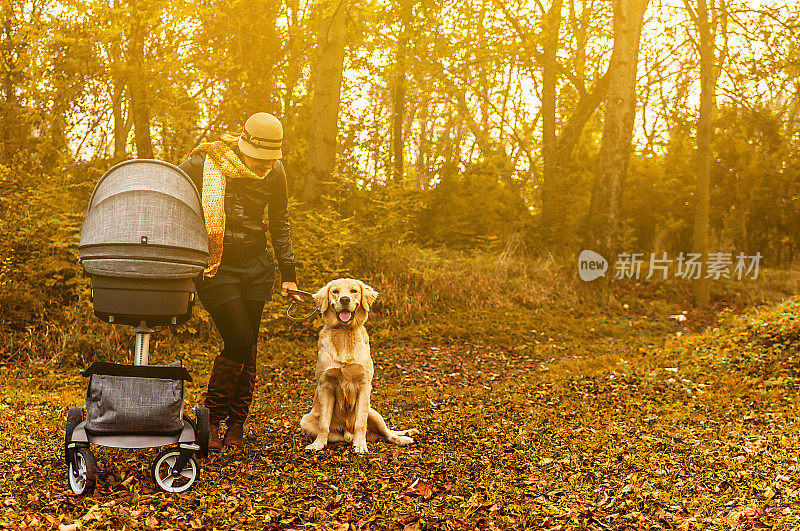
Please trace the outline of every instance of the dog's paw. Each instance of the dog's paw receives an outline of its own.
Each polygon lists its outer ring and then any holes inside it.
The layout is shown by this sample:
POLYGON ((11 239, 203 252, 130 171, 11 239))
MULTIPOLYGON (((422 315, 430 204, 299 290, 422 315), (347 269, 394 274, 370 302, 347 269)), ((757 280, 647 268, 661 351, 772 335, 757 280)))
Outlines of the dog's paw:
POLYGON ((343 437, 346 442, 351 443, 353 442, 354 438, 354 434, 348 431, 345 431, 343 437))
POLYGON ((398 434, 410 436, 416 435, 420 433, 419 430, 415 429, 407 429, 409 430, 404 430, 401 432, 398 434))
POLYGON ((327 443, 319 441, 315 441, 310 444, 308 444, 305 448, 305 450, 312 451, 319 451, 323 449, 327 443))
POLYGON ((367 445, 366 441, 360 441, 353 443, 353 446, 355 453, 360 454, 365 454, 369 451, 367 449, 367 445))
POLYGON ((397 445, 403 446, 413 444, 414 441, 413 438, 406 436, 402 435, 397 437, 392 441, 392 442, 397 445))

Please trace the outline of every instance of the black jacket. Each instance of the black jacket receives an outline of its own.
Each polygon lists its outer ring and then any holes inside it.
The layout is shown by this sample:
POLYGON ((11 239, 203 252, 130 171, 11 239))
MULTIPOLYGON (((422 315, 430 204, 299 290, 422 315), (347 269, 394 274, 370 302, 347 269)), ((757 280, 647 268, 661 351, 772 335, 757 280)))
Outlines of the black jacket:
MULTIPOLYGON (((266 227, 263 222, 264 210, 268 206, 268 228, 280 272, 282 281, 296 281, 295 266, 288 214, 287 178, 283 166, 279 160, 277 166, 261 180, 242 178, 232 178, 226 184, 224 206, 226 219, 221 262, 234 264, 259 255, 267 248, 266 227)), ((191 156, 179 166, 192 180, 202 195, 203 170, 206 154, 201 152, 191 156)))

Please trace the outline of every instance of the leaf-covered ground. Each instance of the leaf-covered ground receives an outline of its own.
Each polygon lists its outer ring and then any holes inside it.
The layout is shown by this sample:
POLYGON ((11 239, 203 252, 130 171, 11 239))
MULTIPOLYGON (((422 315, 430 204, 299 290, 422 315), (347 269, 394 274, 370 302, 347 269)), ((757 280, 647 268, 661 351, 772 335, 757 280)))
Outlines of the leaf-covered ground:
MULTIPOLYGON (((0 528, 21 529, 305 529, 792 529, 800 526, 799 403, 800 301, 790 300, 776 307, 723 317, 718 327, 698 334, 668 315, 577 308, 552 315, 474 312, 470 326, 515 329, 513 341, 471 342, 449 338, 398 342, 396 334, 375 332, 371 343, 377 371, 372 403, 393 427, 420 429, 415 445, 401 448, 374 442, 367 456, 356 456, 347 444, 333 444, 320 454, 306 454, 298 420, 312 404, 315 345, 311 329, 265 336, 260 348, 259 378, 245 452, 224 452, 202 463, 200 483, 185 495, 156 493, 147 473, 156 450, 124 451, 93 447, 100 463, 99 485, 93 498, 78 499, 69 492, 61 450, 66 407, 82 404, 86 382, 78 367, 12 366, 0 371, 0 505, 0 528)), ((155 345, 154 362, 182 358, 196 379, 187 390, 187 411, 192 412, 206 383, 214 349, 188 337, 166 337, 155 345)), ((456 330, 466 317, 453 315, 447 325, 456 330)))

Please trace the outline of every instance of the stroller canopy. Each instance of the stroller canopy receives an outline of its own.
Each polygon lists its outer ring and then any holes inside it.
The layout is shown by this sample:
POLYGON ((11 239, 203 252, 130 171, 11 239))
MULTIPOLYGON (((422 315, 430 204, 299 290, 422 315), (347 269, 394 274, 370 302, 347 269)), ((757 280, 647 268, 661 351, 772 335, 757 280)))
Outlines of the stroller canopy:
POLYGON ((206 265, 208 257, 208 243, 200 196, 192 181, 182 170, 166 162, 154 160, 129 160, 116 165, 103 175, 94 189, 82 228, 79 249, 81 263, 88 274, 131 279, 168 279, 191 278, 199 274, 206 265))

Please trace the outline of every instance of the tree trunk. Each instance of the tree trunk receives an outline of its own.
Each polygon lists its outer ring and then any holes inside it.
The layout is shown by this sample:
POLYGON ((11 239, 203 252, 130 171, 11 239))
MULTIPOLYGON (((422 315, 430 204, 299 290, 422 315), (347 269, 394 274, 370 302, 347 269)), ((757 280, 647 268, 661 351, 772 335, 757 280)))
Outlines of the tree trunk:
POLYGON ((404 172, 404 122, 406 87, 406 60, 408 44, 411 28, 411 21, 413 13, 413 0, 399 0, 399 4, 401 16, 401 26, 397 46, 395 64, 393 128, 392 138, 393 142, 392 154, 393 160, 393 169, 392 176, 394 181, 398 182, 402 179, 404 172))
POLYGON ((429 145, 428 120, 429 122, 429 104, 427 99, 422 105, 419 121, 420 132, 418 150, 418 154, 416 164, 416 172, 417 184, 419 188, 426 189, 429 183, 427 168, 429 145))
POLYGON ((542 225, 544 232, 548 237, 553 236, 555 226, 562 217, 560 209, 565 207, 559 199, 559 192, 563 187, 563 172, 556 163, 556 147, 557 143, 556 128, 557 103, 556 98, 556 88, 558 77, 557 66, 558 36, 562 19, 562 0, 554 0, 544 19, 542 31, 544 35, 544 51, 542 61, 542 140, 543 174, 541 198, 542 202, 542 225))
POLYGON ((609 93, 607 98, 600 151, 584 245, 584 249, 591 249, 603 255, 608 261, 613 263, 623 185, 629 158, 636 106, 636 79, 640 38, 644 14, 648 0, 617 0, 614 13, 614 41, 612 57, 609 67, 609 93))
POLYGON ((317 202, 320 198, 322 185, 331 178, 335 164, 336 139, 338 128, 338 117, 345 51, 346 15, 346 5, 342 2, 329 1, 320 4, 320 20, 317 44, 317 57, 308 149, 308 170, 302 194, 303 200, 312 203, 317 202))
MULTIPOLYGON (((697 127, 697 187, 695 197, 695 215, 692 246, 694 253, 699 253, 701 263, 705 264, 707 260, 709 233, 711 143, 712 138, 711 119, 715 89, 714 62, 714 43, 706 0, 698 0, 695 21, 697 26, 699 41, 701 89, 697 127)), ((708 306, 710 299, 710 279, 702 277, 693 281, 692 289, 694 302, 697 307, 704 308, 708 306)))
POLYGON ((16 4, 4 1, 0 9, 2 17, 2 35, 0 39, 0 48, 3 52, 0 56, 0 65, 3 71, 3 100, 0 104, 0 144, 1 156, 0 161, 9 164, 16 152, 22 148, 26 137, 27 124, 23 122, 21 114, 22 108, 17 94, 17 90, 20 84, 23 70, 19 66, 25 43, 19 41, 18 28, 14 26, 21 23, 14 12, 16 4))
POLYGON ((148 76, 145 68, 144 45, 145 36, 140 19, 134 21, 130 37, 131 41, 128 62, 129 67, 127 76, 132 119, 133 123, 136 149, 138 158, 153 158, 153 149, 150 128, 150 110, 147 90, 148 76))
POLYGON ((607 71, 595 84, 590 91, 582 96, 572 114, 565 122, 557 139, 552 171, 564 172, 568 170, 573 151, 581 136, 585 125, 608 94, 610 77, 607 71))
POLYGON ((127 141, 129 130, 129 125, 126 114, 123 110, 124 94, 125 85, 124 81, 119 80, 115 82, 112 104, 114 143, 114 150, 113 157, 115 161, 120 161, 127 158, 127 141))
POLYGON ((287 7, 291 17, 289 35, 290 33, 289 41, 286 48, 287 60, 287 68, 285 76, 285 91, 283 97, 283 118, 285 123, 290 124, 294 124, 294 90, 302 78, 304 63, 303 59, 304 55, 303 50, 304 43, 300 40, 299 36, 295 33, 300 24, 298 17, 298 0, 291 0, 287 2, 287 7))

